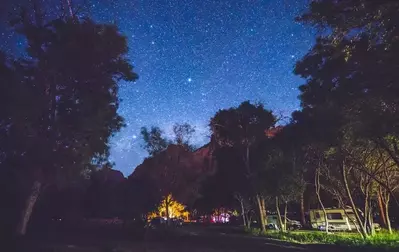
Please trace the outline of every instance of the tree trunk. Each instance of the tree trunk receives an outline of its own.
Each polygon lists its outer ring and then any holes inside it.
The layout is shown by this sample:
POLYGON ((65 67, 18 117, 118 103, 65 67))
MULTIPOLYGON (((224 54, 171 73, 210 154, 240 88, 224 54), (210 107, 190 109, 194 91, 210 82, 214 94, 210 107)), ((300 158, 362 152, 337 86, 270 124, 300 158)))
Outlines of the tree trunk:
POLYGON ((237 192, 234 196, 237 201, 239 201, 241 209, 241 214, 243 222, 244 227, 250 228, 250 225, 247 210, 245 207, 245 201, 243 197, 238 193, 237 192))
POLYGON ((323 211, 325 222, 325 230, 327 234, 329 230, 328 228, 329 226, 327 215, 327 213, 326 211, 323 203, 320 196, 320 186, 321 188, 320 181, 320 168, 317 168, 315 176, 315 181, 316 193, 318 201, 323 211))
POLYGON ((300 196, 300 207, 301 223, 304 228, 306 225, 305 213, 304 198, 304 193, 301 193, 300 196))
MULTIPOLYGON (((366 229, 367 232, 368 230, 368 233, 372 233, 371 232, 369 220, 369 192, 368 185, 366 185, 364 191, 365 196, 364 203, 364 222, 363 224, 366 229)), ((360 188, 362 188, 361 186, 360 188)))
POLYGON ((281 218, 281 215, 279 207, 279 199, 276 195, 275 201, 276 199, 276 209, 278 217, 279 225, 281 227, 279 227, 281 231, 284 231, 283 222, 281 218))
POLYGON ((251 174, 250 167, 250 162, 249 164, 250 160, 250 150, 248 145, 246 148, 245 164, 247 171, 248 174, 251 174))
POLYGON ((389 216, 389 205, 390 195, 388 192, 387 195, 385 202, 385 214, 386 218, 387 228, 390 234, 391 232, 392 234, 392 229, 389 216))
POLYGON ((344 162, 341 165, 341 172, 343 179, 344 184, 346 192, 350 202, 351 206, 356 218, 356 220, 359 224, 360 228, 360 233, 365 240, 368 236, 367 232, 364 225, 363 224, 358 212, 358 209, 357 209, 351 194, 349 186, 347 179, 346 171, 344 162))
POLYGON ((286 232, 288 230, 287 227, 287 214, 288 202, 285 202, 284 215, 284 231, 286 232))
POLYGON ((259 194, 257 194, 256 197, 258 207, 259 211, 259 218, 262 232, 265 232, 266 231, 264 213, 263 214, 262 200, 263 200, 259 194))
POLYGON ((372 210, 370 194, 370 183, 366 183, 368 184, 365 187, 365 212, 364 210, 365 216, 365 226, 368 233, 369 234, 373 236, 375 233, 375 231, 373 223, 372 210))
MULTIPOLYGON (((329 229, 329 223, 327 215, 327 212, 323 204, 321 205, 325 221, 325 230, 328 235, 329 229)), ((321 203, 321 200, 320 201, 321 203)))
POLYGON ((72 8, 72 5, 71 0, 66 0, 67 7, 69 11, 70 17, 73 18, 74 16, 72 8))
POLYGON ((248 215, 250 214, 246 213, 245 216, 246 216, 247 224, 248 229, 251 228, 252 218, 253 217, 248 215))
POLYGON ((265 226, 268 224, 267 221, 267 215, 266 211, 265 200, 263 196, 261 196, 261 203, 263 216, 264 220, 265 226))
POLYGON ((370 209, 368 215, 368 223, 371 236, 374 236, 375 234, 375 230, 373 222, 373 217, 371 207, 368 209, 370 209))
POLYGON ((384 208, 384 205, 382 201, 382 197, 381 186, 378 191, 378 203, 381 219, 382 223, 384 228, 388 228, 388 226, 386 216, 386 212, 384 208))
POLYGON ((169 222, 170 219, 169 206, 170 203, 169 200, 169 196, 166 196, 165 200, 166 210, 166 216, 167 226, 171 225, 170 224, 170 220, 169 222))
POLYGON ((21 214, 21 216, 19 222, 18 222, 16 231, 17 235, 22 236, 26 234, 27 227, 35 204, 36 203, 40 193, 41 186, 41 182, 38 181, 34 181, 29 195, 27 199, 26 198, 25 206, 21 214))
POLYGON ((243 225, 246 227, 247 227, 245 214, 245 210, 243 201, 241 198, 240 202, 241 208, 241 213, 243 221, 243 225))

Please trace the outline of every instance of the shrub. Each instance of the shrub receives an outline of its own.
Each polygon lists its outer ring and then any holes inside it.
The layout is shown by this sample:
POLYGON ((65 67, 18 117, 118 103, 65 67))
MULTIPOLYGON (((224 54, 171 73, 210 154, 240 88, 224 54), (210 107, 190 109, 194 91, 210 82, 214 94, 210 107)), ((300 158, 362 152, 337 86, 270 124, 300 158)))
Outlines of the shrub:
POLYGON ((394 232, 391 234, 387 232, 382 231, 371 237, 365 241, 367 245, 378 247, 393 248, 399 248, 399 232, 394 232))
POLYGON ((298 243, 317 244, 332 244, 348 246, 373 247, 377 248, 394 249, 399 249, 399 232, 395 232, 391 234, 387 233, 389 232, 382 231, 371 237, 365 240, 357 233, 331 233, 327 234, 323 232, 317 231, 299 231, 289 232, 267 231, 266 233, 262 233, 260 229, 256 228, 246 231, 253 235, 259 236, 261 235, 269 238, 298 243))
POLYGON ((258 236, 262 235, 262 230, 259 228, 252 228, 249 230, 251 234, 255 236, 258 236))

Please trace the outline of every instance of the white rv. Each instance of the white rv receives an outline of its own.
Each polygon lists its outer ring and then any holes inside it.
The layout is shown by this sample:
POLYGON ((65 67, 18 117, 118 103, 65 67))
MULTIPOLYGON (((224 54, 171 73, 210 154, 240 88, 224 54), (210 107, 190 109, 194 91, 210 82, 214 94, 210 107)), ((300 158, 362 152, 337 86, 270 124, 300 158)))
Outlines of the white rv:
MULTIPOLYGON (((325 209, 327 217, 329 230, 332 231, 349 231, 356 230, 356 224, 357 222, 354 214, 352 209, 340 209, 328 208, 325 209)), ((312 209, 309 213, 310 223, 312 228, 320 230, 325 230, 326 226, 326 221, 324 211, 320 209, 312 209)))

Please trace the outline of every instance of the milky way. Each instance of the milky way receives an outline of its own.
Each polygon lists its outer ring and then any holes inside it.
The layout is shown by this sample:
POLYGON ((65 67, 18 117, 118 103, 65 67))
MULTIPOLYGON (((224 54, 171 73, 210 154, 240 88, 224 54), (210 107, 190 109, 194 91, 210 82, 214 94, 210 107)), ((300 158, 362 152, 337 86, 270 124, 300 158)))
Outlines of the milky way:
MULTIPOLYGON (((314 41, 314 31, 295 22, 295 17, 305 10, 308 0, 235 0, 147 0, 87 1, 83 3, 93 18, 100 22, 115 22, 128 39, 130 48, 128 56, 140 78, 134 83, 121 83, 120 96, 122 100, 119 112, 125 118, 127 126, 112 139, 111 158, 115 163, 115 168, 121 170, 127 177, 145 157, 147 153, 141 148, 140 127, 154 125, 159 126, 169 135, 174 122, 188 122, 195 126, 197 130, 194 141, 197 146, 205 144, 209 139, 208 122, 217 110, 237 105, 245 100, 258 101, 277 113, 288 117, 292 111, 299 108, 298 91, 297 87, 305 81, 293 74, 294 65, 310 48, 314 41)), ((9 41, 15 41, 7 30, 0 35, 9 41)), ((47 6, 52 5, 51 1, 45 1, 47 6)))

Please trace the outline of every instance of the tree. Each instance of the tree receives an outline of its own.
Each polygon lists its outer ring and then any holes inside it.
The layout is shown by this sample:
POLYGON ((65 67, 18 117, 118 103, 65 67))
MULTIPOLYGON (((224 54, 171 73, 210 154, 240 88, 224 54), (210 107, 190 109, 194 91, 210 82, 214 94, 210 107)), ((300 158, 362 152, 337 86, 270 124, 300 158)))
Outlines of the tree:
POLYGON ((395 1, 385 0, 380 1, 364 0, 353 1, 347 0, 341 1, 319 0, 315 0, 310 2, 308 10, 296 19, 308 25, 311 25, 332 36, 339 41, 347 37, 356 37, 360 33, 364 33, 369 35, 374 39, 376 43, 384 43, 391 40, 398 30, 395 25, 399 19, 396 14, 399 8, 399 4, 395 1), (381 37, 385 40, 380 40, 381 37))
MULTIPOLYGON (((366 226, 370 233, 373 233, 373 221, 372 214, 373 208, 372 203, 373 199, 379 198, 384 204, 381 209, 383 219, 385 219, 386 228, 392 233, 389 217, 389 200, 399 186, 399 170, 396 163, 392 159, 386 151, 374 142, 367 139, 350 139, 350 145, 345 146, 344 150, 348 160, 355 171, 350 175, 354 176, 354 180, 359 184, 360 190, 364 198, 364 214, 368 219, 365 220, 366 226)), ((397 200, 395 195, 393 199, 397 200)))
POLYGON ((191 151, 194 151, 195 147, 190 143, 192 136, 195 132, 195 127, 193 127, 187 123, 180 124, 176 122, 173 126, 174 139, 168 139, 164 136, 164 132, 158 127, 152 126, 150 131, 145 127, 141 127, 141 134, 143 138, 144 142, 144 149, 148 152, 150 156, 156 155, 165 150, 170 144, 174 144, 182 146, 186 148, 191 151))
POLYGON ((298 197, 293 199, 293 201, 299 201, 300 207, 300 216, 302 225, 306 226, 305 216, 304 195, 308 185, 311 184, 312 178, 312 172, 313 168, 306 165, 307 151, 307 146, 310 142, 304 126, 300 122, 292 120, 291 122, 283 127, 280 127, 276 134, 272 137, 274 138, 272 142, 275 149, 281 153, 283 159, 278 161, 287 171, 288 179, 290 176, 295 186, 295 193, 298 197))
POLYGON ((162 136, 163 132, 159 127, 155 127, 153 126, 150 131, 145 127, 141 127, 141 134, 143 138, 145 145, 144 143, 144 148, 149 154, 151 156, 157 155, 159 153, 165 150, 170 143, 166 138, 162 136))
POLYGON ((238 201, 244 225, 249 227, 251 223, 249 220, 250 216, 249 213, 252 209, 251 203, 251 193, 248 189, 248 180, 241 178, 245 177, 245 169, 243 169, 244 162, 235 148, 229 147, 221 147, 213 151, 213 157, 215 161, 215 166, 216 170, 208 176, 205 179, 201 184, 201 190, 200 192, 201 196, 195 205, 205 213, 211 213, 213 209, 224 208, 230 209, 235 207, 238 201))
MULTIPOLYGON (((12 89, 7 90, 6 95, 13 99, 7 101, 7 120, 1 122, 1 134, 8 140, 2 141, 4 153, 2 164, 18 170, 19 178, 25 180, 30 187, 17 229, 18 234, 25 234, 27 225, 37 199, 42 191, 47 185, 78 176, 85 169, 94 167, 95 163, 102 164, 109 154, 109 138, 124 126, 123 119, 117 112, 119 104, 117 82, 121 80, 132 81, 137 78, 125 57, 127 50, 126 38, 120 34, 116 26, 97 24, 89 19, 67 18, 59 18, 45 23, 38 14, 34 23, 23 10, 19 19, 14 22, 16 30, 26 37, 28 42, 27 57, 16 62, 12 68, 18 81, 19 94, 12 89)), ((2 81, 2 85, 10 85, 2 81)))
MULTIPOLYGON (((295 111, 292 115, 292 120, 277 137, 280 138, 280 143, 288 153, 289 156, 293 154, 293 158, 294 170, 297 174, 297 178, 299 187, 298 190, 303 190, 300 196, 301 204, 301 214, 304 220, 304 210, 303 195, 305 190, 309 196, 309 192, 314 190, 316 201, 323 211, 325 216, 327 216, 325 209, 325 203, 322 196, 326 191, 323 179, 325 174, 326 163, 325 152, 331 144, 335 143, 339 136, 337 130, 339 121, 332 110, 330 114, 324 114, 312 109, 305 108, 301 111, 295 111)), ((328 234, 328 219, 325 218, 326 231, 328 234)), ((341 204, 344 209, 347 205, 341 204)), ((327 204, 332 204, 330 200, 327 204)))
POLYGON ((166 150, 154 156, 145 159, 143 163, 137 167, 133 173, 128 179, 133 182, 131 185, 134 186, 134 182, 137 181, 155 187, 156 191, 150 186, 139 190, 141 194, 149 194, 152 201, 150 205, 156 205, 163 198, 170 194, 177 200, 190 207, 192 206, 199 196, 200 183, 209 172, 210 164, 207 160, 208 157, 205 150, 205 157, 201 151, 206 148, 203 148, 195 152, 188 151, 184 146, 170 144, 166 150))
POLYGON ((398 104, 398 87, 397 83, 398 73, 395 69, 399 62, 395 55, 399 48, 399 43, 396 38, 399 33, 399 29, 395 25, 398 21, 397 13, 399 6, 398 2, 385 0, 379 1, 360 0, 356 1, 312 1, 308 12, 304 13, 298 20, 316 27, 323 31, 312 50, 297 64, 296 73, 307 79, 307 84, 302 87, 301 99, 305 107, 313 107, 323 105, 338 105, 349 118, 361 119, 362 123, 357 125, 363 134, 368 134, 376 139, 383 138, 388 134, 397 133, 398 117, 396 111, 398 104), (318 95, 314 95, 317 91, 318 95))
POLYGON ((189 149, 193 150, 194 148, 190 143, 192 136, 195 132, 195 127, 192 127, 190 124, 186 123, 181 124, 175 123, 173 126, 173 131, 175 135, 175 139, 174 142, 178 145, 186 146, 189 149))
MULTIPOLYGON (((378 176, 385 167, 391 167, 391 171, 397 169, 399 164, 397 143, 399 119, 397 109, 399 105, 398 72, 395 70, 399 64, 398 58, 394 56, 399 50, 399 43, 397 39, 399 32, 397 27, 399 4, 394 1, 370 1, 366 0, 352 1, 335 1, 322 0, 311 2, 308 10, 298 20, 316 27, 321 31, 314 47, 296 66, 295 73, 305 78, 306 84, 300 87, 303 116, 313 120, 313 129, 323 129, 327 138, 317 138, 325 143, 327 152, 327 167, 324 171, 331 185, 325 187, 335 194, 342 204, 347 201, 353 209, 362 234, 365 238, 372 233, 371 203, 376 193, 376 187, 392 188, 392 182, 390 186, 378 176), (358 197, 363 199, 364 218, 357 213, 357 205, 361 204, 353 199, 358 197), (325 118, 330 116, 331 125, 322 122, 321 118, 325 118), (396 166, 391 166, 393 161, 396 166)), ((391 172, 389 176, 394 181, 395 173, 391 172)), ((390 195, 394 195, 391 190, 390 195)))
POLYGON ((189 214, 187 210, 186 211, 186 206, 181 203, 177 201, 173 198, 172 194, 167 194, 162 200, 159 204, 159 205, 156 211, 149 214, 150 219, 151 218, 158 217, 166 217, 169 224, 169 219, 172 218, 180 218, 187 219, 189 214))
MULTIPOLYGON (((211 119, 210 124, 212 135, 219 147, 220 146, 226 146, 236 148, 244 164, 244 169, 246 176, 242 179, 254 179, 254 168, 250 162, 251 158, 250 154, 251 150, 257 144, 266 138, 265 131, 275 125, 276 120, 271 111, 264 109, 263 104, 252 104, 248 101, 242 103, 237 107, 218 111, 215 116, 211 119)), ((265 230, 265 216, 266 214, 264 198, 260 190, 256 188, 252 188, 251 192, 256 200, 258 208, 261 227, 264 232, 265 230)))
POLYGON ((340 107, 342 117, 349 121, 360 122, 352 125, 358 134, 369 138, 385 148, 395 162, 399 164, 397 144, 393 139, 397 139, 399 119, 397 111, 399 90, 397 85, 398 73, 395 69, 399 66, 399 61, 395 56, 399 49, 399 43, 396 38, 399 33, 397 26, 398 18, 396 14, 399 9, 399 4, 394 1, 375 1, 362 0, 358 1, 313 1, 310 6, 309 11, 303 14, 298 20, 316 27, 323 31, 312 50, 296 66, 296 73, 307 79, 307 84, 301 87, 302 91, 301 98, 304 107, 340 107))
POLYGON ((258 180, 262 185, 263 194, 275 202, 275 205, 281 230, 283 232, 287 231, 286 217, 287 213, 288 203, 298 200, 304 191, 305 184, 302 180, 301 171, 297 170, 295 159, 293 163, 291 151, 283 151, 286 146, 282 145, 285 142, 280 138, 282 135, 267 141, 263 147, 258 150, 257 165, 261 166, 256 170, 260 171, 255 175, 260 179, 258 180), (284 219, 281 218, 280 206, 280 202, 284 202, 284 219))
POLYGON ((329 222, 327 217, 327 213, 325 207, 321 198, 321 191, 320 174, 321 176, 320 166, 322 164, 319 164, 319 165, 316 169, 315 176, 315 180, 314 185, 315 183, 315 189, 317 197, 317 199, 322 209, 324 215, 325 223, 325 232, 328 233, 329 231, 329 222))
POLYGON ((391 234, 392 230, 389 211, 391 195, 396 199, 395 194, 399 188, 399 170, 396 165, 396 162, 392 161, 387 153, 379 149, 377 155, 377 164, 381 165, 377 175, 377 179, 381 182, 377 186, 377 193, 378 203, 380 210, 380 215, 382 219, 384 225, 391 234))
POLYGON ((241 215, 243 220, 243 225, 247 228, 251 228, 252 218, 251 212, 253 211, 253 205, 250 196, 240 193, 235 193, 234 196, 235 199, 239 202, 240 206, 241 215))
MULTIPOLYGON (((34 151, 32 137, 34 128, 36 127, 40 116, 40 111, 37 107, 38 98, 32 90, 25 87, 24 78, 25 70, 21 62, 15 60, 0 52, 0 100, 1 104, 0 115, 0 134, 1 138, 0 145, 0 157, 1 181, 5 198, 11 197, 14 200, 10 201, 9 209, 13 209, 12 213, 4 213, 9 216, 7 228, 15 229, 15 226, 21 218, 20 216, 15 216, 22 204, 19 199, 27 195, 20 193, 22 188, 29 190, 25 184, 32 183, 29 179, 29 170, 26 166, 30 165, 28 161, 34 157, 34 153, 27 152, 28 149, 34 151)), ((33 187, 35 192, 30 195, 32 207, 38 196, 36 192, 37 185, 33 187)), ((10 230, 6 230, 5 233, 15 233, 10 230)), ((27 213, 31 212, 30 209, 27 213)))

